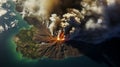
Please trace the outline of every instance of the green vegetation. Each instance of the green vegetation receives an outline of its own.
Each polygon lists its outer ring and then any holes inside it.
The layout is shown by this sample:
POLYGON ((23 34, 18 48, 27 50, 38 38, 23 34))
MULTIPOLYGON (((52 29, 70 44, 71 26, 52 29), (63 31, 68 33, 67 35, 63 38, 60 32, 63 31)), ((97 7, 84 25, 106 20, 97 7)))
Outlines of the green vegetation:
POLYGON ((31 28, 27 30, 28 29, 24 30, 25 29, 20 30, 20 31, 16 36, 15 38, 14 38, 17 45, 17 51, 19 51, 24 55, 22 56, 27 56, 29 58, 33 57, 31 58, 37 58, 37 56, 36 49, 37 49, 39 45, 34 42, 33 38, 34 34, 37 30, 37 28, 33 27, 31 28))
POLYGON ((43 31, 42 29, 37 27, 37 28, 33 26, 34 27, 32 27, 29 29, 24 29, 20 30, 20 31, 16 36, 14 39, 16 43, 17 47, 16 50, 22 54, 24 58, 25 57, 32 59, 44 58, 48 58, 57 60, 62 59, 69 57, 80 56, 81 53, 79 52, 77 48, 75 48, 70 45, 66 45, 66 43, 62 42, 64 43, 62 43, 58 41, 52 41, 48 42, 50 39, 50 37, 48 33, 47 32, 48 30, 44 28, 43 27, 43 31), (43 42, 45 43, 41 43, 41 41, 43 42))

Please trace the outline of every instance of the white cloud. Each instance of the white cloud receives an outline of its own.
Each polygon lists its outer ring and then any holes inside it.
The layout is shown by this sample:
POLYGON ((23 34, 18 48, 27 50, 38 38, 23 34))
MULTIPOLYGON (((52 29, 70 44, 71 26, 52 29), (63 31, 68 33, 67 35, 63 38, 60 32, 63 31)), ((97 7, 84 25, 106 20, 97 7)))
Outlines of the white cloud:
POLYGON ((0 17, 6 14, 7 12, 8 11, 2 8, 0 8, 0 17))
POLYGON ((0 0, 0 17, 7 13, 7 10, 3 9, 2 6, 3 4, 7 2, 7 0, 0 0))
POLYGON ((4 30, 4 27, 0 25, 0 32, 1 34, 4 30))

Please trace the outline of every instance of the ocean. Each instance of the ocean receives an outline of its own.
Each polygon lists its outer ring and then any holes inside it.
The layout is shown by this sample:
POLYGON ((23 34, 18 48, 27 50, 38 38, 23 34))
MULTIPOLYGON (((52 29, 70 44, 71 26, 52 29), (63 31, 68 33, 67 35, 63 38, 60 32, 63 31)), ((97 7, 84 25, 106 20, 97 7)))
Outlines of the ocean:
POLYGON ((20 29, 24 28, 28 28, 29 25, 25 22, 27 21, 24 21, 21 17, 14 9, 15 6, 14 5, 11 1, 7 2, 10 3, 11 7, 9 8, 8 8, 5 6, 3 6, 4 8, 12 10, 2 17, 6 17, 4 16, 11 18, 7 20, 1 19, 0 20, 0 21, 4 21, 0 23, 2 24, 6 23, 6 24, 10 25, 10 22, 16 19, 18 20, 18 24, 13 28, 11 28, 1 33, 0 34, 0 67, 108 67, 108 65, 104 62, 101 61, 101 62, 96 61, 89 57, 84 55, 79 57, 75 57, 67 58, 63 60, 59 60, 43 59, 31 59, 24 57, 23 57, 21 53, 16 51, 16 45, 13 40, 13 37, 16 36, 14 35, 18 33, 20 29), (16 16, 14 17, 9 16, 9 13, 11 12, 15 12, 16 14, 16 16))

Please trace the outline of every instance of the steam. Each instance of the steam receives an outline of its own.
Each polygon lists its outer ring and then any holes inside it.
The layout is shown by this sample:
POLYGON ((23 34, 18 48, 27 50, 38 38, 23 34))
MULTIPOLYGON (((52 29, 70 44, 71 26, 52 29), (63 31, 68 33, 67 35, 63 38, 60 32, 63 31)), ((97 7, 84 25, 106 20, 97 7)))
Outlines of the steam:
MULTIPOLYGON (((23 9, 22 13, 21 13, 23 18, 26 16, 33 16, 39 18, 41 18, 43 20, 47 20, 50 15, 50 14, 55 6, 59 3, 59 0, 26 0, 22 3, 23 9)), ((17 0, 19 1, 21 0, 17 0)))
MULTIPOLYGON (((88 12, 89 13, 85 12, 87 13, 83 12, 85 11, 82 12, 88 15, 90 15, 90 14, 94 16, 90 18, 89 18, 87 22, 86 20, 85 27, 87 31, 88 32, 82 31, 78 31, 71 36, 71 39, 74 39, 87 42, 90 43, 96 43, 94 44, 98 43, 102 43, 101 42, 106 40, 107 39, 114 37, 118 37, 120 36, 119 32, 120 34, 120 19, 119 21, 120 17, 119 19, 120 12, 120 8, 119 5, 120 7, 120 2, 119 0, 115 0, 111 1, 111 0, 102 1, 102 5, 98 4, 97 5, 99 6, 92 6, 91 4, 91 6, 87 4, 89 3, 85 2, 84 1, 86 0, 83 1, 84 3, 83 6, 84 7, 86 8, 84 10, 86 10, 86 9, 91 11, 90 13, 88 12), (97 18, 98 19, 95 19, 95 15, 97 18), (100 11, 97 11, 98 10, 100 11)), ((93 4, 95 5, 95 3, 93 4)))
POLYGON ((107 5, 108 5, 111 6, 109 5, 114 5, 116 1, 117 0, 107 0, 107 5))
POLYGON ((51 23, 48 27, 50 31, 52 36, 53 36, 55 31, 57 31, 57 28, 61 22, 60 23, 60 19, 56 14, 52 14, 50 18, 49 18, 51 22, 51 23))
POLYGON ((70 34, 70 35, 69 39, 73 39, 80 40, 91 43, 100 42, 101 42, 108 38, 113 37, 117 33, 120 32, 119 28, 118 30, 120 23, 119 17, 120 15, 120 1, 118 0, 24 0, 26 1, 19 0, 15 1, 18 2, 22 2, 23 11, 21 13, 23 18, 26 17, 35 17, 40 20, 40 22, 48 23, 47 24, 47 26, 50 31, 52 36, 56 35, 60 31, 64 32, 66 36, 66 34, 70 34), (113 33, 114 31, 115 33, 113 33), (109 36, 110 35, 112 36, 109 36))

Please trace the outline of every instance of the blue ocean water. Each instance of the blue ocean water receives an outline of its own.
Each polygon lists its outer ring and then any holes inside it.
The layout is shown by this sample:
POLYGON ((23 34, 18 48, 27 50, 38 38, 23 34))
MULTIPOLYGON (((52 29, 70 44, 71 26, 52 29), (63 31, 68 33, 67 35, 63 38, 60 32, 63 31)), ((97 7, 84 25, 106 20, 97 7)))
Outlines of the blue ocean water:
POLYGON ((12 10, 8 12, 8 13, 3 16, 3 17, 5 16, 10 18, 8 20, 0 19, 0 21, 4 21, 0 23, 3 24, 5 23, 9 25, 11 21, 15 20, 15 19, 19 20, 19 21, 16 27, 12 28, 11 28, 8 30, 1 33, 0 34, 0 67, 108 67, 108 65, 106 63, 102 62, 98 62, 88 57, 83 55, 84 56, 73 58, 69 58, 62 60, 56 60, 44 59, 40 59, 34 60, 22 57, 22 55, 18 52, 16 50, 16 45, 13 40, 13 37, 16 36, 14 35, 18 33, 20 29, 24 28, 28 28, 28 25, 21 17, 14 9, 15 7, 14 5, 11 1, 7 2, 11 4, 11 6, 12 7, 8 8, 4 5, 3 7, 7 9, 8 9, 12 10), (11 12, 15 12, 17 15, 14 17, 9 16, 9 13, 11 12))

